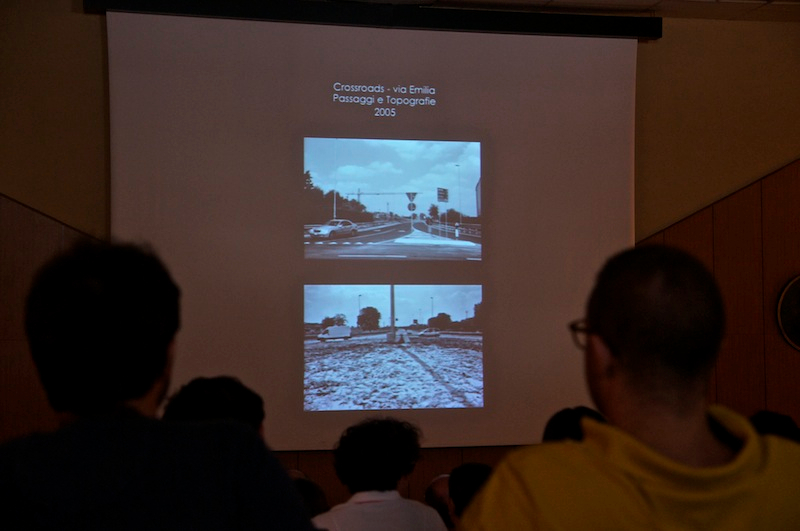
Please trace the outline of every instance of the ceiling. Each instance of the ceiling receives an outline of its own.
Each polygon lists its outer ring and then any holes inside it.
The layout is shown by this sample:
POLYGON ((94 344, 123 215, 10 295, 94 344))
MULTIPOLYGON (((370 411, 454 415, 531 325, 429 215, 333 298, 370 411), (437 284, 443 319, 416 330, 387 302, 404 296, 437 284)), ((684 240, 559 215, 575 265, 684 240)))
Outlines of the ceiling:
POLYGON ((467 8, 535 12, 548 12, 660 17, 754 21, 789 22, 800 22, 800 0, 427 0, 381 0, 387 3, 414 3, 430 5, 442 8, 467 8))

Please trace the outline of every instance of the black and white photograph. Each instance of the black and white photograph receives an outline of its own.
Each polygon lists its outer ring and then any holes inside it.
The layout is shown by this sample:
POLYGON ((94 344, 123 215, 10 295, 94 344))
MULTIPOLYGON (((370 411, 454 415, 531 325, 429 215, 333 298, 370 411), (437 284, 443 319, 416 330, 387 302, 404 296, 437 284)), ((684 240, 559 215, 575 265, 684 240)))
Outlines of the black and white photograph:
POLYGON ((477 408, 483 406, 483 335, 481 321, 482 285, 326 285, 315 284, 304 286, 304 410, 310 411, 421 409, 444 408, 477 408))
POLYGON ((306 137, 304 141, 304 178, 303 207, 305 258, 315 259, 462 260, 482 260, 481 201, 481 147, 480 142, 306 137))

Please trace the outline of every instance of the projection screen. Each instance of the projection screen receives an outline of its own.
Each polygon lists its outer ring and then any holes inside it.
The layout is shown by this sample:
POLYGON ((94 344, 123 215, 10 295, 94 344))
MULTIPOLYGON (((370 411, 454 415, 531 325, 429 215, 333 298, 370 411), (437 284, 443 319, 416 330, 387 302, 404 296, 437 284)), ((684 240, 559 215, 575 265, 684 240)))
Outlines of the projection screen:
POLYGON ((583 382, 582 355, 572 344, 565 323, 583 315, 585 298, 603 259, 633 242, 633 150, 636 44, 634 39, 546 36, 354 27, 119 13, 108 13, 111 137, 111 232, 116 239, 150 243, 163 258, 182 288, 183 325, 178 337, 172 390, 196 376, 234 375, 265 397, 267 442, 276 450, 330 449, 343 428, 370 415, 394 415, 420 424, 426 447, 526 444, 538 441, 546 418, 559 408, 591 403, 583 382))

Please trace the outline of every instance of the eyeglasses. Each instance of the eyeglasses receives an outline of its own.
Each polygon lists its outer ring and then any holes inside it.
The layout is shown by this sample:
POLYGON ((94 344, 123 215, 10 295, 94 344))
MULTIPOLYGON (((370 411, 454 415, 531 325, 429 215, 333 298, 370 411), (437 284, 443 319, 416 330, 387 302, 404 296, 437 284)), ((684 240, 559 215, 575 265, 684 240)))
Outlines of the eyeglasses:
POLYGON ((586 319, 579 319, 569 323, 568 325, 573 341, 578 348, 582 350, 585 350, 588 343, 587 338, 591 331, 586 323, 586 319))

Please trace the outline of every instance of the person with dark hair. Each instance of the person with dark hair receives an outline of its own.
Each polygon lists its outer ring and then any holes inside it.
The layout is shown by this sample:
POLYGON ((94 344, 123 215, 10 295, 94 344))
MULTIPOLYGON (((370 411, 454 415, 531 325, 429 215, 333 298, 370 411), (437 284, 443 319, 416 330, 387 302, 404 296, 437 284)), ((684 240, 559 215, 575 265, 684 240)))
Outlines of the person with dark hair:
POLYGON ((173 421, 233 420, 245 423, 256 431, 263 437, 263 423, 265 418, 264 403, 261 396, 243 384, 239 379, 229 376, 219 376, 215 377, 198 377, 181 387, 167 402, 162 415, 162 420, 173 421))
POLYGON ((697 529, 710 530, 795 529, 800 521, 800 445, 774 437, 760 437, 746 418, 721 406, 707 404, 708 384, 724 331, 723 301, 712 274, 695 258, 681 251, 664 246, 649 245, 627 250, 611 258, 600 271, 587 305, 586 318, 569 324, 576 344, 583 350, 586 378, 592 400, 609 423, 583 418, 583 440, 542 444, 515 451, 506 457, 464 514, 462 531, 550 529, 697 529))
POLYGON ((57 432, 33 435, 0 445, 0 497, 4 505, 4 522, 29 529, 88 530, 192 529, 197 530, 249 529, 312 530, 311 523, 280 464, 253 431, 236 423, 167 423, 154 418, 168 388, 175 347, 175 337, 180 324, 179 289, 160 260, 148 249, 128 244, 82 243, 49 261, 37 274, 27 297, 25 323, 31 354, 50 404, 59 415, 63 425, 57 432))
POLYGON ((129 402, 148 397, 150 402, 143 405, 151 409, 162 400, 168 388, 174 337, 180 325, 179 289, 156 255, 131 245, 114 245, 82 243, 45 266, 34 280, 26 302, 25 327, 31 353, 50 404, 56 412, 69 415, 93 415, 113 412, 129 402))
POLYGON ((334 450, 334 467, 338 478, 348 489, 352 496, 346 503, 334 506, 331 510, 315 517, 313 521, 318 528, 334 531, 444 531, 445 525, 435 510, 419 502, 403 498, 397 490, 400 480, 412 472, 420 456, 420 430, 411 423, 387 417, 368 419, 347 428, 341 436, 334 450))
POLYGON ((450 472, 448 485, 449 495, 452 502, 452 506, 453 518, 456 523, 460 522, 464 512, 474 497, 480 490, 492 474, 492 467, 486 463, 467 462, 456 467, 450 472))
POLYGON ((552 415, 546 424, 543 432, 542 441, 544 442, 559 441, 568 439, 578 441, 583 440, 583 432, 581 424, 583 418, 591 418, 599 422, 606 422, 602 414, 595 410, 586 406, 577 406, 573 408, 565 408, 552 415))

